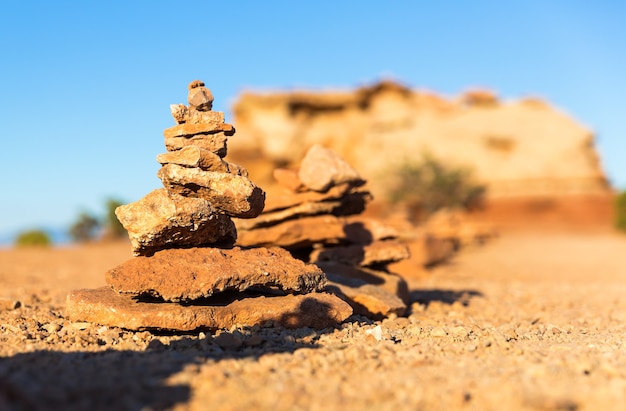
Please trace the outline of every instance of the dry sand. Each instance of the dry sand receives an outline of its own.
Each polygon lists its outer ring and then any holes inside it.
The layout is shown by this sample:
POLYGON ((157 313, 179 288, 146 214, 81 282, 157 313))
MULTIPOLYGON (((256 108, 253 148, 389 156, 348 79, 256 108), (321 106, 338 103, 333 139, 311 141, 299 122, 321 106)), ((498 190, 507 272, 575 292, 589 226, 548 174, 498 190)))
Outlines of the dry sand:
POLYGON ((411 315, 375 323, 357 316, 336 329, 287 331, 268 326, 189 335, 138 333, 90 324, 68 322, 64 317, 64 295, 71 289, 104 285, 104 272, 130 257, 130 247, 127 243, 52 250, 0 250, 0 296, 6 297, 0 310, 0 410, 140 410, 163 409, 186 410, 522 410, 623 410, 626 399, 626 237, 609 232, 567 233, 508 232, 484 245, 463 250, 452 262, 413 279, 411 315), (11 308, 18 299, 22 307, 11 308))

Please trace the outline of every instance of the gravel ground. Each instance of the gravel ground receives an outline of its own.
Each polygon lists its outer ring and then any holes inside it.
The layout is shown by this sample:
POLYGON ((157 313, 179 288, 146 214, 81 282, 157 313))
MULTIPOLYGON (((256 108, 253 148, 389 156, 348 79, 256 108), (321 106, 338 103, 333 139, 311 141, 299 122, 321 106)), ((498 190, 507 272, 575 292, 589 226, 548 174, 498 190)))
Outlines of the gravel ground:
POLYGON ((412 306, 408 316, 376 322, 354 316, 337 328, 285 330, 273 327, 235 328, 210 334, 175 335, 133 332, 85 323, 71 323, 64 318, 64 297, 70 289, 104 285, 103 273, 131 256, 128 243, 52 250, 0 250, 0 310, 0 410, 301 410, 621 410, 626 402, 626 237, 608 233, 508 233, 479 247, 465 249, 450 263, 412 280, 412 306))

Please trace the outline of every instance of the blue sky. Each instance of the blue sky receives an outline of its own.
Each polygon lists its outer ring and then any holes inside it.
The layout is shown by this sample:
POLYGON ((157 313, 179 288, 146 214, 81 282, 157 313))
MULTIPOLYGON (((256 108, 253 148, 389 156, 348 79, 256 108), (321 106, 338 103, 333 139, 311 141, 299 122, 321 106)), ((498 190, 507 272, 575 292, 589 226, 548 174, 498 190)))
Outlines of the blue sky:
POLYGON ((508 100, 531 95, 543 97, 596 132, 598 146, 605 169, 614 186, 626 189, 626 25, 626 1, 531 1, 517 2, 487 1, 357 1, 275 2, 239 1, 106 1, 26 1, 0 2, 0 117, 2 128, 2 201, 0 207, 0 243, 19 230, 41 227, 68 227, 82 210, 101 215, 107 197, 132 202, 158 187, 156 154, 164 151, 162 130, 173 125, 168 109, 171 103, 186 103, 186 85, 195 78, 203 79, 216 98, 214 109, 226 111, 228 121, 232 119, 228 109, 239 93, 246 89, 349 88, 392 77, 414 88, 432 90, 451 97, 477 85, 492 89, 508 100))

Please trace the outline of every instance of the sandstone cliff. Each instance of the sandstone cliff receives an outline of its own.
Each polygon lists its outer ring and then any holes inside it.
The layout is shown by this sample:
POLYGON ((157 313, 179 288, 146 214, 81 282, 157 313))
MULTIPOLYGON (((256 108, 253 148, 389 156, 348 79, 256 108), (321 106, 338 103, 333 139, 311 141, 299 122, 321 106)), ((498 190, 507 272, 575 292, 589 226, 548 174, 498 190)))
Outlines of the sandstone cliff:
POLYGON ((449 165, 470 167, 476 179, 487 185, 489 198, 517 196, 605 193, 610 190, 594 147, 594 134, 573 119, 541 100, 527 99, 511 102, 500 101, 492 93, 484 91, 469 92, 452 101, 433 94, 413 90, 393 82, 381 82, 374 85, 344 92, 322 92, 300 91, 264 94, 243 93, 233 107, 237 138, 229 141, 229 150, 234 158, 254 155, 259 158, 269 158, 276 165, 297 164, 312 144, 319 143, 338 152, 368 180, 375 195, 380 194, 386 178, 396 164, 421 158, 425 152, 449 165))

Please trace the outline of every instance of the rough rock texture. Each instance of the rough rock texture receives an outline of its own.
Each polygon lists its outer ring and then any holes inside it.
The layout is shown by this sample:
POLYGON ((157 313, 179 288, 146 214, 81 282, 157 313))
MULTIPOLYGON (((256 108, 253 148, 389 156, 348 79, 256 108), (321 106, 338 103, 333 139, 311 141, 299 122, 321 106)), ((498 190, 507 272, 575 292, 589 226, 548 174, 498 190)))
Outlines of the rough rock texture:
POLYGON ((176 151, 188 146, 195 146, 212 152, 223 158, 227 155, 227 141, 229 136, 222 132, 208 135, 200 134, 190 137, 166 137, 164 141, 165 146, 168 151, 176 151))
POLYGON ((106 281, 116 292, 158 297, 168 301, 188 301, 210 296, 227 290, 244 291, 256 286, 263 287, 275 287, 284 291, 302 294, 322 290, 325 285, 325 277, 323 272, 313 264, 306 264, 294 258, 285 250, 280 248, 222 249, 204 247, 206 248, 174 249, 162 250, 149 257, 135 257, 116 267, 106 273, 106 281))
POLYGON ((159 170, 158 175, 167 191, 187 197, 198 197, 206 200, 219 211, 232 217, 247 218, 253 218, 260 214, 264 207, 265 193, 245 176, 223 172, 206 171, 196 168, 190 168, 172 164, 166 164, 159 170))
POLYGON ((156 160, 163 165, 168 164, 175 164, 181 166, 193 168, 198 168, 202 170, 233 174, 248 177, 247 171, 242 167, 238 165, 224 161, 223 158, 211 151, 196 146, 190 145, 176 151, 159 154, 156 160))
POLYGON ((297 164, 311 144, 319 143, 336 151, 368 181, 375 196, 382 199, 391 169, 401 160, 420 160, 425 151, 449 165, 469 166, 479 181, 487 184, 489 197, 536 195, 553 196, 566 193, 607 192, 608 185, 595 149, 593 133, 562 112, 539 100, 500 101, 491 93, 473 93, 451 100, 391 82, 383 82, 352 91, 334 92, 295 91, 263 94, 243 93, 233 107, 238 136, 230 148, 235 159, 248 153, 256 153, 257 158, 271 159, 274 164, 297 164))
POLYGON ((186 247, 216 244, 226 245, 233 244, 237 236, 235 225, 227 216, 217 213, 208 201, 200 198, 184 197, 173 194, 169 194, 163 189, 157 189, 136 202, 116 208, 116 215, 128 232, 133 250, 136 255, 149 255, 161 249, 176 247, 186 247))
POLYGON ((353 313, 349 305, 333 295, 324 293, 311 293, 303 295, 291 295, 267 297, 261 296, 219 301, 217 305, 183 305, 172 303, 155 303, 141 302, 131 297, 117 294, 108 287, 97 289, 73 291, 68 295, 66 305, 66 314, 73 322, 82 321, 132 330, 157 329, 183 331, 229 329, 234 326, 258 326, 270 321, 275 325, 290 328, 310 327, 319 329, 332 326, 343 321, 353 313))

